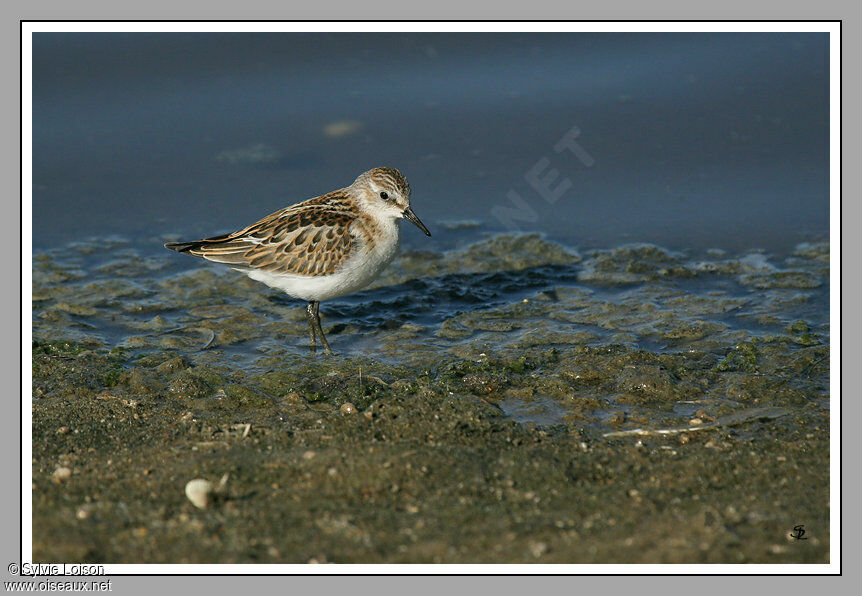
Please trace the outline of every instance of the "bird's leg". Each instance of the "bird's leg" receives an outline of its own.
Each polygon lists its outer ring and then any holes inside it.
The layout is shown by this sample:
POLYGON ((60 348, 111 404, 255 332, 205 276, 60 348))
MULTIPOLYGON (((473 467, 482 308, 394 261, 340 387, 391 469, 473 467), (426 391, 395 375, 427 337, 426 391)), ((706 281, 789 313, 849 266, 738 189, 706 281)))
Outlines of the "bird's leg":
POLYGON ((313 305, 313 315, 315 323, 316 331, 324 348, 326 355, 332 355, 333 352, 323 332, 321 325, 321 321, 319 313, 319 301, 315 301, 309 305, 310 310, 313 305))
POLYGON ((314 302, 309 302, 306 309, 307 320, 309 325, 309 332, 311 343, 311 348, 312 352, 316 352, 316 346, 317 342, 315 329, 316 325, 314 302))

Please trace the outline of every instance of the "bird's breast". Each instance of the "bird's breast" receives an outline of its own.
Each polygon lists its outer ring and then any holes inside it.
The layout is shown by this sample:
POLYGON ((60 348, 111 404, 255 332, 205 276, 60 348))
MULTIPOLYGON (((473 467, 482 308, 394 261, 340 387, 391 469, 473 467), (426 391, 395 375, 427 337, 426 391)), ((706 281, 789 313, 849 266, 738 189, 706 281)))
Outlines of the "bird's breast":
POLYGON ((392 220, 381 221, 369 217, 358 219, 355 223, 355 231, 357 255, 356 265, 375 277, 393 260, 398 250, 400 235, 399 228, 396 221, 392 220))

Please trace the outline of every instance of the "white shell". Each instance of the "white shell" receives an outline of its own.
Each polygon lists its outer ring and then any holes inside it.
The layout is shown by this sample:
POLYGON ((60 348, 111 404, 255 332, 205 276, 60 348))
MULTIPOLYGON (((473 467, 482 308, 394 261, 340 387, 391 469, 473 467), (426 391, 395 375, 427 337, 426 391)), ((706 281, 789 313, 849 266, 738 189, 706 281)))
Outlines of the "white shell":
POLYGON ((213 485, 210 481, 203 479, 193 479, 186 484, 185 489, 185 493, 190 502, 196 507, 200 509, 205 509, 211 505, 213 501, 213 497, 214 489, 213 485))

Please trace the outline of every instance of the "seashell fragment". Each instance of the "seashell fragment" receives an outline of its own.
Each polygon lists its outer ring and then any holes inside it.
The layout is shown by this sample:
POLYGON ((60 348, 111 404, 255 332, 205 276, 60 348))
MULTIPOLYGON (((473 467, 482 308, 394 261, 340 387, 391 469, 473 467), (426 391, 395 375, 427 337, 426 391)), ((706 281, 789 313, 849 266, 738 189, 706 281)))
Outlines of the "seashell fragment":
POLYGON ((225 473, 217 485, 205 479, 200 478, 189 481, 185 487, 185 493, 190 502, 196 507, 200 509, 205 509, 211 506, 214 502, 217 494, 223 492, 230 474, 225 473))
POLYGON ((190 502, 196 507, 200 509, 206 509, 212 504, 213 500, 214 487, 210 481, 203 479, 193 479, 186 484, 185 489, 185 493, 190 502))

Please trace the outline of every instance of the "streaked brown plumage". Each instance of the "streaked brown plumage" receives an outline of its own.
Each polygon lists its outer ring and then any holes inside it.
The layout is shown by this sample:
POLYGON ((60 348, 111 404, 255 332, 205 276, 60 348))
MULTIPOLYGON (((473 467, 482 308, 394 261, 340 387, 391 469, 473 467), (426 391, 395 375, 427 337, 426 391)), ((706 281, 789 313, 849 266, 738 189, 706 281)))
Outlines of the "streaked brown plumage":
POLYGON ((349 200, 344 190, 339 190, 272 213, 250 226, 232 233, 187 243, 170 243, 168 248, 242 269, 261 269, 274 273, 288 273, 298 275, 311 275, 332 274, 346 258, 355 239, 350 226, 363 218, 356 205, 349 200))
POLYGON ((166 248, 227 265, 245 272, 252 278, 284 291, 293 296, 309 300, 308 314, 312 341, 318 334, 328 354, 331 350, 320 328, 317 310, 319 301, 355 291, 373 280, 392 258, 397 248, 399 234, 394 220, 405 217, 430 236, 429 232, 413 213, 409 203, 410 187, 405 177, 395 168, 380 167, 361 174, 352 185, 277 211, 247 227, 232 233, 191 242, 166 243, 166 248))

